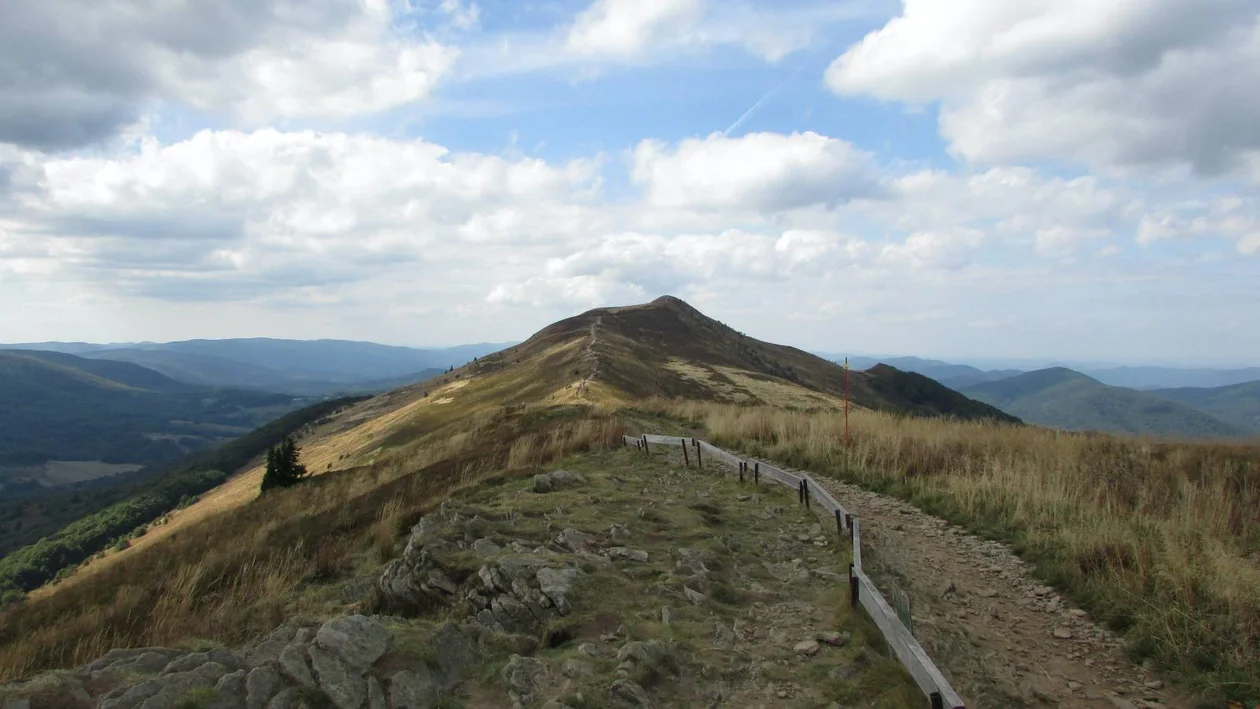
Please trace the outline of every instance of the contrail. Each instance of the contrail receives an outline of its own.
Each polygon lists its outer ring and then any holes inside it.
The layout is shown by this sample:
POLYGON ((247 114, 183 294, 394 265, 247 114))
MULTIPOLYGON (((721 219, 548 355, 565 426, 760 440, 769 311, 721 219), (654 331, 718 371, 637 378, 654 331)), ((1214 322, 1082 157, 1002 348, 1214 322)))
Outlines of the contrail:
POLYGON ((734 123, 723 132, 724 137, 729 137, 729 134, 740 126, 776 93, 804 67, 804 61, 787 77, 786 77, 764 95, 738 118, 734 123))

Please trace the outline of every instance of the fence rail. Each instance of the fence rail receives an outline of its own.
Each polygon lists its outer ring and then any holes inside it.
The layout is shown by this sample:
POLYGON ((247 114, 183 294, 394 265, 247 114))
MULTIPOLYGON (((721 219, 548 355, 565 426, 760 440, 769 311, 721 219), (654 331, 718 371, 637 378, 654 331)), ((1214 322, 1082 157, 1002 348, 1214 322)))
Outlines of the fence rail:
POLYGON ((766 462, 737 455, 696 438, 644 434, 639 437, 623 436, 623 442, 650 453, 654 446, 665 450, 681 448, 685 465, 695 464, 701 467, 718 463, 738 469, 741 481, 752 475, 754 483, 759 483, 762 478, 797 489, 799 502, 812 509, 816 506, 836 521, 837 532, 841 538, 848 538, 852 546, 852 562, 850 566, 850 602, 855 608, 860 606, 870 616, 896 656, 905 667, 928 699, 932 709, 964 709, 963 702, 862 568, 860 521, 845 509, 827 490, 817 484, 810 475, 788 472, 766 462))

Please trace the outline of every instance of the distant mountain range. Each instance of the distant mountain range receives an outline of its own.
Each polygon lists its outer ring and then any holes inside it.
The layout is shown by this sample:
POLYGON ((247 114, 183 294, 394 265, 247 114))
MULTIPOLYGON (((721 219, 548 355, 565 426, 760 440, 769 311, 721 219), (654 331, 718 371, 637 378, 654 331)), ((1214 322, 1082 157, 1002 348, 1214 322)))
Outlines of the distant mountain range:
POLYGON ((1050 368, 964 387, 959 391, 971 398, 988 403, 1028 422, 1068 430, 1085 430, 1197 438, 1247 435, 1255 430, 1228 422, 1196 408, 1167 399, 1156 393, 1107 385, 1089 376, 1066 368, 1050 368))
POLYGON ((180 382, 205 386, 260 390, 300 396, 323 396, 342 393, 369 393, 428 378, 443 370, 502 349, 508 344, 483 343, 440 349, 421 349, 342 340, 319 340, 307 341, 259 338, 214 340, 194 340, 163 343, 131 343, 105 344, 53 342, 0 345, 0 349, 38 350, 66 353, 84 358, 137 364, 180 382))
MULTIPOLYGON (((178 381, 133 363, 93 360, 58 352, 0 350, 0 488, 19 479, 48 484, 47 461, 78 461, 117 466, 138 466, 173 458, 241 435, 297 406, 297 399, 287 394, 202 387, 178 381)), ((80 479, 94 478, 94 471, 81 467, 75 473, 80 479)), ((97 469, 103 474, 119 471, 108 465, 97 469)))
MULTIPOLYGON (((1153 367, 1113 367, 1077 370, 1063 367, 1053 367, 1027 371, 1016 369, 983 369, 969 365, 912 357, 879 358, 858 356, 848 358, 853 369, 866 369, 881 363, 927 376, 976 400, 986 402, 1029 423, 1068 430, 1091 430, 1180 437, 1214 437, 1255 435, 1260 432, 1260 368, 1204 369, 1153 367)), ((840 356, 828 354, 829 359, 842 360, 840 356)))

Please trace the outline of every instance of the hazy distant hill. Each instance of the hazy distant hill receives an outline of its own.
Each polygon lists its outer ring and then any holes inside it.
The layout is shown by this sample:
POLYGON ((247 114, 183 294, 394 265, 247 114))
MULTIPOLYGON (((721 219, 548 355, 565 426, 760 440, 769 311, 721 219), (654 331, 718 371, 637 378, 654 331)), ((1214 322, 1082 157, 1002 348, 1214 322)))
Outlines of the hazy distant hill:
POLYGON ((348 392, 377 391, 426 378, 451 366, 457 366, 503 348, 505 344, 485 343, 438 349, 424 349, 390 346, 366 342, 331 340, 304 341, 263 338, 217 340, 195 340, 164 343, 128 343, 104 345, 85 343, 32 343, 1 346, 7 348, 27 350, 36 349, 72 353, 85 358, 135 363, 179 381, 198 385, 262 390, 311 396, 348 392))
POLYGON ((296 406, 294 398, 283 394, 195 387, 131 363, 93 360, 62 353, 0 350, 0 465, 15 466, 41 465, 48 460, 143 464, 170 459, 244 433, 296 406))
MULTIPOLYGON (((857 369, 868 369, 880 363, 889 365, 903 371, 916 373, 931 378, 949 387, 956 389, 988 381, 995 381, 1022 373, 1022 371, 1014 369, 994 370, 984 370, 969 365, 955 364, 942 361, 915 357, 889 357, 885 358, 863 357, 850 357, 849 362, 851 367, 857 369)), ((827 357, 834 360, 838 358, 834 357, 827 357)))
POLYGON ((1106 384, 1141 389, 1158 389, 1197 387, 1216 388, 1260 380, 1260 367, 1254 367, 1235 369, 1215 369, 1148 367, 1117 367, 1115 368, 1091 369, 1083 370, 1091 376, 1106 384))
POLYGON ((1233 385, 1211 388, 1178 388, 1151 390, 1150 393, 1193 408, 1235 425, 1260 433, 1260 381, 1251 381, 1233 385))
POLYGON ((1151 393, 1107 385, 1081 373, 1065 368, 1050 368, 962 388, 962 394, 995 406, 1030 423, 1068 430, 1088 430, 1184 437, 1244 436, 1248 430, 1192 408, 1151 393))

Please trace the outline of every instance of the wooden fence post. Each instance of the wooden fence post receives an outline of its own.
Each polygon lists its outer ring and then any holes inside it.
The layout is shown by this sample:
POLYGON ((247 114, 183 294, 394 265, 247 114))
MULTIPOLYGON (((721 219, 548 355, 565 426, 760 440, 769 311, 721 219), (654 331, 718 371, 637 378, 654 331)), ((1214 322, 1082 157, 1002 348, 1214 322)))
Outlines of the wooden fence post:
POLYGON ((939 692, 932 692, 929 696, 931 709, 944 709, 943 698, 939 692))
POLYGON ((849 530, 849 535, 851 542, 853 539, 853 526, 852 522, 853 518, 852 514, 846 513, 845 516, 845 527, 849 530))
POLYGON ((746 467, 746 463, 740 460, 739 469, 739 478, 741 485, 744 481, 745 471, 746 467))
POLYGON ((689 467, 689 456, 685 440, 680 440, 680 443, 684 457, 684 461, 685 465, 689 467))
POLYGON ((834 517, 838 536, 843 540, 844 534, 844 528, 842 516, 840 510, 834 510, 834 517))
POLYGON ((803 480, 799 480, 797 488, 798 496, 798 504, 803 504, 803 490, 802 486, 803 480))
POLYGON ((759 485, 759 462, 754 462, 754 483, 759 485))
POLYGON ((643 434, 642 439, 643 445, 643 449, 645 453, 650 453, 648 446, 647 434, 643 434))
POLYGON ((849 577, 850 597, 851 607, 856 608, 859 602, 858 598, 859 588, 858 578, 855 572, 854 566, 851 562, 849 566, 849 577))
POLYGON ((698 468, 702 469, 703 467, 701 453, 701 449, 698 440, 693 438, 693 443, 695 450, 697 460, 697 464, 698 468))
POLYGON ((802 480, 802 488, 804 504, 808 510, 810 507, 810 493, 808 480, 807 478, 802 480))

